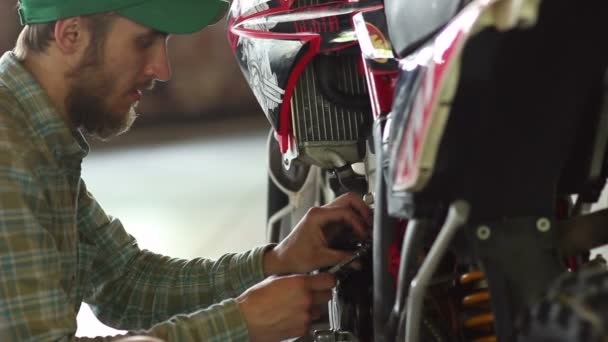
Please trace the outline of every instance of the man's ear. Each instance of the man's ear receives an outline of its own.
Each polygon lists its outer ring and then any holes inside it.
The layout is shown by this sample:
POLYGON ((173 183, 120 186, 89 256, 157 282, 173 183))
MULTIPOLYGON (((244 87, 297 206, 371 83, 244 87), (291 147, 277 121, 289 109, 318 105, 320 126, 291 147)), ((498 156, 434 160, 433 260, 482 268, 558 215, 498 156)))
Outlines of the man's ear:
POLYGON ((54 33, 54 36, 57 47, 60 51, 67 55, 77 54, 87 47, 88 37, 87 39, 88 31, 82 18, 80 17, 72 17, 74 18, 61 19, 56 22, 54 33))

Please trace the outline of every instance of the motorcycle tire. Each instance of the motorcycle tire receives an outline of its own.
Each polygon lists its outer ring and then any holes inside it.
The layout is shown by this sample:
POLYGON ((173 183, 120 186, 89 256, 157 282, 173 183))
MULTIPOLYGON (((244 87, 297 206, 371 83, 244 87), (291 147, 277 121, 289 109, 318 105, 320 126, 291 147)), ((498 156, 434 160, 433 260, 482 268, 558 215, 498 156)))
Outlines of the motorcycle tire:
POLYGON ((522 315, 518 322, 519 342, 601 342, 608 341, 608 270, 604 267, 590 267, 574 273, 570 272, 560 277, 542 300, 533 306, 522 315))

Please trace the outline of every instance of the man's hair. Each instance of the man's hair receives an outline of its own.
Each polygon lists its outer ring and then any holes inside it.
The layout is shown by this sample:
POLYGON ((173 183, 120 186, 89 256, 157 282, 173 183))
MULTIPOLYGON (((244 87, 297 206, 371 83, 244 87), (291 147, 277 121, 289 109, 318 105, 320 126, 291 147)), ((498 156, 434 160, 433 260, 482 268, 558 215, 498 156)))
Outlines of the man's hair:
MULTIPOLYGON (((27 25, 23 28, 18 38, 13 52, 18 60, 24 60, 29 54, 40 54, 45 52, 55 38, 54 35, 56 21, 51 22, 27 25)), ((116 16, 114 13, 102 13, 82 17, 85 18, 91 32, 91 47, 98 49, 102 48, 105 40, 104 39, 116 16)))

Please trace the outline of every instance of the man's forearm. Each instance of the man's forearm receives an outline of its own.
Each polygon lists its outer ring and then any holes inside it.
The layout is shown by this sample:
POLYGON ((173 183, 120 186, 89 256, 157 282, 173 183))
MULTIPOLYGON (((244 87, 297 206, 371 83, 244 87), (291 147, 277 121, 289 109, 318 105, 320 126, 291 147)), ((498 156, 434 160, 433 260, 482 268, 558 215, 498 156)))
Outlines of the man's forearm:
POLYGON ((280 259, 274 247, 277 246, 271 246, 265 251, 263 259, 263 264, 264 276, 266 277, 274 275, 278 275, 285 274, 289 273, 285 268, 280 259))

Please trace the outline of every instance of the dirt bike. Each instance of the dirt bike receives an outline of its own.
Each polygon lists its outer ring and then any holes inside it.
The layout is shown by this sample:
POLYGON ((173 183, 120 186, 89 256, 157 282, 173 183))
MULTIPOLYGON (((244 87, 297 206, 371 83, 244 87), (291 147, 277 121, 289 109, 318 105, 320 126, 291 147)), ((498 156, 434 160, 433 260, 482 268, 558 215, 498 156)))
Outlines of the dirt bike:
MULTIPOLYGON (((268 241, 276 242, 283 238, 310 206, 321 204, 344 192, 356 191, 366 198, 375 211, 371 254, 362 257, 362 270, 342 273, 330 306, 328 322, 321 322, 310 338, 316 341, 602 341, 608 317, 608 274, 600 259, 590 260, 590 249, 608 243, 606 211, 584 215, 587 207, 598 200, 608 174, 606 142, 608 137, 608 109, 606 75, 608 56, 602 26, 608 15, 607 5, 600 1, 576 4, 570 1, 443 0, 327 1, 297 0, 293 1, 234 1, 229 15, 228 38, 246 78, 273 128, 269 137, 268 241)), ((357 249, 356 242, 338 242, 340 248, 357 249)))

